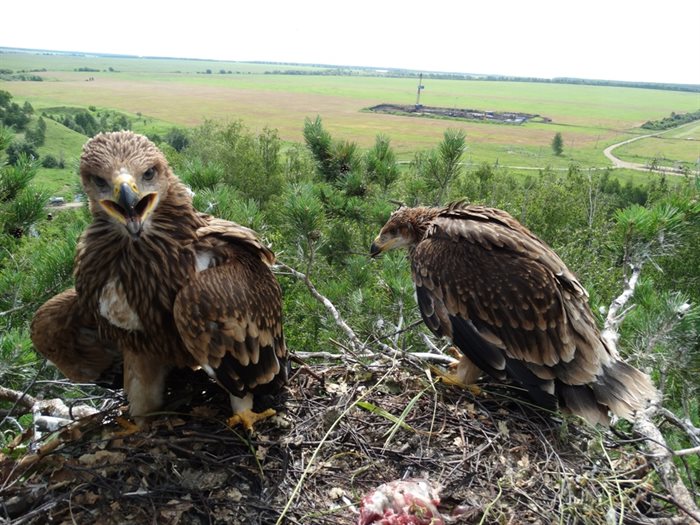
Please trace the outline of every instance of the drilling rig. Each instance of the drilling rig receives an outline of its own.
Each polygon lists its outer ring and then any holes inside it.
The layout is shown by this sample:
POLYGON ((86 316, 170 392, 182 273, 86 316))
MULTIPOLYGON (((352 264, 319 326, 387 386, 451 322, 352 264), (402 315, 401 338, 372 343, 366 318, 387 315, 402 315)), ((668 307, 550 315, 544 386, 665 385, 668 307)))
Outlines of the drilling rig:
POLYGON ((415 105, 415 109, 417 110, 421 108, 422 106, 420 103, 420 98, 421 90, 425 89, 424 88, 424 85, 422 83, 422 73, 420 73, 418 85, 417 90, 417 96, 415 105))

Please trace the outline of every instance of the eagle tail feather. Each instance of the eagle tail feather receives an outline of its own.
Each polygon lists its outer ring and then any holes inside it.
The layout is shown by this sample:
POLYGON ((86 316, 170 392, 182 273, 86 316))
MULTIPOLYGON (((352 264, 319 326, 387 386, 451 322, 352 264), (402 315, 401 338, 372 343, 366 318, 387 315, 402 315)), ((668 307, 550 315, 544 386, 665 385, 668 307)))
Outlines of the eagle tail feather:
POLYGON ((590 385, 598 402, 608 406, 612 413, 619 417, 632 420, 636 413, 646 408, 649 403, 658 400, 658 392, 653 385, 649 376, 628 364, 618 360, 604 367, 601 375, 590 385))
POLYGON ((575 415, 579 416, 592 425, 608 426, 610 422, 607 406, 603 405, 597 400, 593 390, 586 385, 569 385, 562 383, 558 383, 558 392, 561 402, 562 408, 575 415))

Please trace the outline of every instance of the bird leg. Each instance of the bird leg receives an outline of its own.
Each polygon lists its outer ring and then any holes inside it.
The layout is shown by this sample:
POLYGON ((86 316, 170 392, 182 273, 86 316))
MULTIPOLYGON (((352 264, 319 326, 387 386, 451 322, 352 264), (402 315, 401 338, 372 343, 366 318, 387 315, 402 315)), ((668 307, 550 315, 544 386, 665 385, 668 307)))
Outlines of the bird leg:
POLYGON ((145 427, 147 423, 146 417, 149 413, 159 410, 162 405, 166 377, 169 371, 169 367, 148 356, 126 351, 124 355, 124 387, 129 403, 129 413, 135 419, 135 424, 124 420, 118 423, 125 428, 123 435, 130 435, 145 427))
POLYGON ((227 420, 227 424, 231 427, 241 424, 247 431, 251 432, 255 423, 271 417, 275 415, 276 411, 271 407, 260 413, 253 412, 253 396, 250 392, 242 398, 230 395, 231 404, 233 411, 233 416, 227 420))

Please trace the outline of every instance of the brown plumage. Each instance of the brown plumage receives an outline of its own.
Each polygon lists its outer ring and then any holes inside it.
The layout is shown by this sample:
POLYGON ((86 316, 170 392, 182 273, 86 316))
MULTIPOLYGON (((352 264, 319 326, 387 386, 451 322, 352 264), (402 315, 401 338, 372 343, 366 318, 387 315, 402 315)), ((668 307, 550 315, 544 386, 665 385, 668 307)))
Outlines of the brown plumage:
POLYGON ((616 351, 601 336, 587 301, 587 292, 554 251, 506 212, 492 208, 456 203, 444 208, 401 208, 393 213, 372 245, 372 256, 393 248, 408 247, 418 304, 424 321, 433 333, 450 339, 464 354, 457 371, 464 383, 474 382, 482 369, 498 380, 510 378, 524 387, 538 404, 551 409, 561 406, 593 423, 609 423, 608 411, 627 420, 658 395, 648 376, 621 361, 616 351))
POLYGON ((192 206, 190 193, 171 170, 162 152, 145 137, 129 132, 99 134, 85 144, 80 164, 81 181, 88 198, 93 221, 80 238, 75 261, 75 287, 51 299, 36 312, 32 325, 32 339, 37 350, 56 364, 69 379, 95 381, 123 358, 124 382, 132 416, 143 416, 161 407, 165 377, 172 368, 201 367, 230 393, 235 413, 252 409, 253 394, 280 389, 287 377, 287 355, 283 337, 280 288, 270 269, 275 257, 249 228, 199 213, 192 206))

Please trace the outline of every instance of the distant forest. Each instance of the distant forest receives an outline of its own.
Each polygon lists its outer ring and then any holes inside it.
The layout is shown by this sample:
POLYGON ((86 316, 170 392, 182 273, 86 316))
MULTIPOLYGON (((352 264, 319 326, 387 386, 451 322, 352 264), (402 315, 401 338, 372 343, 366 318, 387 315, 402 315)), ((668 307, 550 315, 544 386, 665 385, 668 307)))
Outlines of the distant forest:
MULTIPOLYGON (((267 74, 304 75, 375 76, 398 77, 414 77, 421 73, 425 79, 444 79, 457 80, 528 82, 623 87, 691 92, 700 92, 700 85, 694 84, 660 83, 563 77, 554 78, 526 77, 499 75, 487 75, 451 72, 423 72, 415 70, 358 66, 343 66, 328 64, 306 64, 291 62, 240 61, 238 63, 263 64, 274 66, 314 67, 322 70, 277 69, 268 71, 267 74)), ((8 78, 13 73, 9 70, 0 70, 0 78, 7 80, 42 81, 41 77, 37 75, 18 75, 8 78)), ((97 54, 90 55, 111 58, 138 58, 132 55, 112 54, 97 54)), ((44 51, 19 48, 0 47, 0 52, 7 51, 44 51)), ((163 59, 179 60, 178 57, 147 56, 139 58, 164 60, 163 59)), ((50 51, 53 53, 74 56, 84 56, 80 53, 63 53, 56 51, 50 51)), ((189 58, 186 60, 206 60, 189 58)), ((223 62, 237 62, 239 61, 219 61, 223 62)))
MULTIPOLYGON (((690 92, 700 92, 700 85, 692 84, 659 83, 576 78, 570 77, 547 78, 533 77, 524 77, 500 75, 487 75, 456 73, 428 72, 422 72, 423 78, 430 79, 479 81, 502 81, 584 85, 640 88, 647 89, 666 90, 690 92)), ((304 75, 375 76, 381 76, 397 78, 414 77, 421 72, 415 70, 389 69, 362 67, 338 66, 319 64, 306 64, 287 63, 279 65, 296 66, 311 66, 325 69, 319 70, 278 69, 265 72, 269 74, 304 75)))

